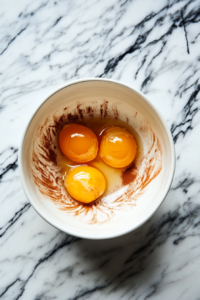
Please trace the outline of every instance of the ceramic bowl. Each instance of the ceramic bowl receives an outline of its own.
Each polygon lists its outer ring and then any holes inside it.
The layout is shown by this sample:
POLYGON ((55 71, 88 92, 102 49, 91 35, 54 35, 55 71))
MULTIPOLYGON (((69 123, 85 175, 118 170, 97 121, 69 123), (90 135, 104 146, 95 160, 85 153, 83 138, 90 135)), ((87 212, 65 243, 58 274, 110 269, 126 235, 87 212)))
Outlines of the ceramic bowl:
POLYGON ((20 147, 19 160, 20 176, 24 190, 32 206, 40 216, 53 226, 71 235, 91 239, 103 239, 117 237, 136 229, 149 219, 157 209, 165 198, 170 188, 173 178, 175 167, 175 151, 171 134, 165 122, 161 116, 148 100, 146 96, 132 87, 113 80, 95 78, 73 81, 58 89, 45 98, 26 126, 20 147), (91 206, 85 206, 71 199, 65 199, 66 195, 55 166, 55 158, 53 153, 59 128, 66 122, 77 122, 85 118, 92 118, 97 117, 119 119, 133 127, 140 139, 142 147, 141 157, 137 166, 137 174, 132 183, 123 185, 91 206), (53 155, 52 161, 48 162, 45 155, 53 155), (41 153, 41 143, 47 147, 41 153), (44 138, 50 143, 44 143, 44 138), (60 185, 58 190, 56 185, 60 185))

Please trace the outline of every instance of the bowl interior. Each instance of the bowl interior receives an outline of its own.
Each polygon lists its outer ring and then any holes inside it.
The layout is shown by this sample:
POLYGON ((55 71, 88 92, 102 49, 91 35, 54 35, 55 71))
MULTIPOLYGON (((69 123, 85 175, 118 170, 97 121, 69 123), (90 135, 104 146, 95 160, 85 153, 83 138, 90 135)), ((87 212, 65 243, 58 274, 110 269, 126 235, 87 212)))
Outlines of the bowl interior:
MULTIPOLYGON (((111 81, 103 80, 87 80, 74 83, 63 88, 50 96, 39 108, 31 120, 24 136, 19 159, 22 182, 26 193, 31 203, 38 213, 47 221, 54 226, 66 232, 76 236, 95 239, 115 237, 128 232, 136 228, 145 222, 151 216, 161 203, 166 195, 172 180, 174 169, 174 149, 172 139, 169 131, 163 123, 160 117, 150 104, 144 98, 142 94, 126 86, 111 81), (63 210, 46 196, 40 192, 34 181, 32 173, 32 163, 33 141, 39 128, 42 128, 48 118, 52 118, 56 114, 60 116, 66 111, 73 116, 78 114, 80 118, 84 117, 84 112, 88 112, 91 118, 95 116, 91 112, 104 118, 108 116, 120 119, 128 123, 134 128, 141 138, 144 149, 144 156, 150 150, 153 139, 157 140, 160 146, 160 155, 158 159, 161 164, 160 170, 156 160, 156 147, 149 160, 154 158, 154 169, 149 171, 157 174, 153 179, 148 182, 141 193, 130 195, 126 195, 127 187, 123 187, 113 195, 107 196, 106 201, 107 209, 106 213, 109 217, 105 217, 102 206, 96 222, 91 222, 93 211, 88 214, 70 213, 63 210), (116 201, 117 197, 123 199, 123 206, 116 201)), ((147 176, 147 172, 145 169, 140 171, 143 176, 147 176)))

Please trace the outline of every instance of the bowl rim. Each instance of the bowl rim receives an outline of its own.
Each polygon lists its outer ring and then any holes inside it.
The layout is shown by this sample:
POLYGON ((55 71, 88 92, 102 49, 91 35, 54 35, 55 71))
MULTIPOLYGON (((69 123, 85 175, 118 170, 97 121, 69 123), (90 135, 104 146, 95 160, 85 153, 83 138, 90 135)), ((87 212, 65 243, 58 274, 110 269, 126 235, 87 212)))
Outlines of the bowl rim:
POLYGON ((150 101, 142 92, 128 84, 116 80, 104 78, 94 78, 90 77, 92 78, 88 78, 73 80, 55 89, 49 94, 43 100, 37 107, 30 117, 29 120, 25 126, 22 136, 19 148, 18 160, 20 177, 23 189, 30 203, 36 212, 48 223, 54 227, 68 234, 81 238, 89 239, 94 240, 109 239, 121 236, 126 234, 138 228, 148 221, 156 211, 163 202, 167 195, 169 191, 174 177, 176 162, 175 146, 174 145, 172 136, 170 131, 166 122, 162 116, 155 107, 150 101), (152 108, 163 125, 167 135, 169 143, 172 156, 170 175, 168 181, 160 199, 157 204, 153 209, 149 211, 148 215, 135 225, 131 227, 131 226, 115 233, 106 235, 104 234, 101 236, 97 236, 85 233, 80 235, 76 230, 68 230, 62 226, 53 221, 40 210, 35 203, 27 187, 26 182, 25 175, 23 171, 23 149, 24 143, 28 129, 32 121, 39 110, 49 98, 63 89, 76 84, 87 82, 93 82, 95 81, 100 82, 104 82, 113 83, 122 86, 131 90, 138 95, 152 108))

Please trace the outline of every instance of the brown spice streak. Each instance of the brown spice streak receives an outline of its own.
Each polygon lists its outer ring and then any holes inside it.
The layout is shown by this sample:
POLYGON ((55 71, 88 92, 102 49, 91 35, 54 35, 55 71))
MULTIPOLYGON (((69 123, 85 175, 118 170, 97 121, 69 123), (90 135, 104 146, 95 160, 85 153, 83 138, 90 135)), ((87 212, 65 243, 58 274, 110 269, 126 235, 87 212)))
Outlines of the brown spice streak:
POLYGON ((91 118, 94 117, 94 109, 93 111, 92 107, 89 106, 88 108, 87 106, 85 112, 87 116, 91 118))
POLYGON ((112 108, 112 110, 114 114, 114 118, 117 119, 119 118, 119 113, 116 105, 113 105, 112 108))
POLYGON ((108 101, 104 100, 103 104, 101 104, 100 109, 101 117, 104 118, 108 115, 108 101))
POLYGON ((70 113, 67 115, 69 123, 74 123, 78 121, 79 119, 79 115, 75 114, 74 115, 70 113))
POLYGON ((84 110, 80 108, 81 104, 78 104, 77 107, 77 109, 81 119, 83 119, 83 114, 84 110))
MULTIPOLYGON (((57 154, 59 150, 57 139, 59 132, 64 125, 73 122, 80 122, 85 118, 93 118, 94 111, 98 113, 104 119, 108 114, 108 101, 104 101, 99 108, 89 106, 84 109, 80 108, 81 104, 79 103, 73 113, 68 113, 68 107, 64 108, 62 112, 56 113, 51 117, 47 118, 44 124, 38 128, 36 135, 33 142, 32 161, 32 172, 35 183, 38 187, 41 193, 58 205, 60 209, 65 211, 75 216, 79 216, 88 217, 90 223, 103 223, 109 220, 114 214, 116 209, 122 208, 126 205, 130 206, 134 206, 139 195, 143 192, 145 187, 158 175, 162 168, 161 160, 162 152, 160 144, 153 131, 151 145, 148 152, 139 164, 135 163, 122 173, 122 185, 129 185, 126 194, 119 197, 113 202, 113 206, 108 202, 103 201, 101 198, 94 202, 86 205, 76 201, 69 195, 64 187, 62 167, 58 165, 57 154), (145 168, 141 174, 140 169, 141 165, 145 168), (158 162, 160 158, 160 165, 158 162)), ((116 118, 120 117, 116 106, 112 106, 112 115, 116 118)), ((148 130, 145 127, 141 130, 148 130)))
POLYGON ((122 180, 122 184, 124 185, 128 185, 129 184, 135 180, 138 174, 138 171, 136 165, 135 167, 135 163, 132 164, 132 165, 123 172, 122 173, 122 177, 121 175, 122 180))

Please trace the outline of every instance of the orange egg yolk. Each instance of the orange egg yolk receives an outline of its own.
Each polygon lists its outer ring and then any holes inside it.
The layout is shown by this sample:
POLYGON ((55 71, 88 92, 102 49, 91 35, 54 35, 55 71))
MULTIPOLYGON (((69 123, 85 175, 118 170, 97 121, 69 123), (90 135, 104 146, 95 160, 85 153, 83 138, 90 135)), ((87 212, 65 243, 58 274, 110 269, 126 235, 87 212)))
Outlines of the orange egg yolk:
POLYGON ((99 154, 102 159, 106 164, 115 168, 123 168, 128 166, 132 162, 135 157, 137 149, 136 141, 135 140, 132 134, 127 131, 126 129, 118 127, 110 127, 104 131, 101 141, 99 154))
POLYGON ((80 166, 74 168, 70 170, 66 177, 65 181, 65 185, 68 192, 73 198, 81 202, 85 203, 89 203, 95 200, 103 194, 106 188, 106 181, 104 176, 100 171, 93 167, 87 166, 80 166))
POLYGON ((59 136, 59 145, 61 150, 65 156, 74 162, 83 163, 85 163, 92 160, 97 156, 98 150, 98 141, 96 136, 92 130, 82 125, 76 124, 68 124, 70 125, 65 125, 61 130, 59 136))

